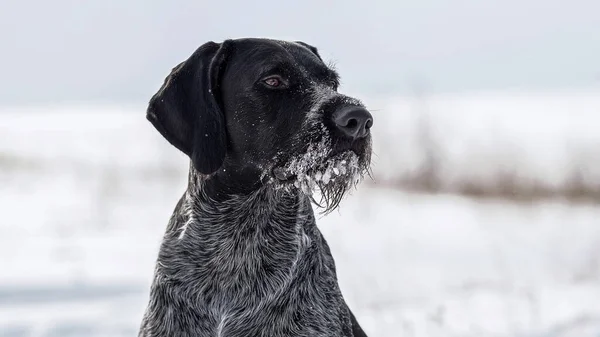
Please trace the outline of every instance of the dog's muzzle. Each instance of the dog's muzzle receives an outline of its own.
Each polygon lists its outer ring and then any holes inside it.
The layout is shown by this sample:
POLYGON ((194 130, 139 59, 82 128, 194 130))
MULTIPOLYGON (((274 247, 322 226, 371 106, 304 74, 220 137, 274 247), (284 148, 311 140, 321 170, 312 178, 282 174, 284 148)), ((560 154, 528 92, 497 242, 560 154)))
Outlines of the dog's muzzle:
POLYGON ((284 185, 290 184, 301 188, 305 191, 309 191, 318 185, 321 189, 338 186, 341 190, 357 182, 368 169, 368 163, 370 156, 370 130, 373 125, 373 118, 370 112, 357 100, 339 94, 325 100, 314 109, 316 118, 309 119, 310 123, 306 125, 305 134, 314 136, 313 140, 309 142, 306 150, 273 167, 270 173, 275 180, 284 185))

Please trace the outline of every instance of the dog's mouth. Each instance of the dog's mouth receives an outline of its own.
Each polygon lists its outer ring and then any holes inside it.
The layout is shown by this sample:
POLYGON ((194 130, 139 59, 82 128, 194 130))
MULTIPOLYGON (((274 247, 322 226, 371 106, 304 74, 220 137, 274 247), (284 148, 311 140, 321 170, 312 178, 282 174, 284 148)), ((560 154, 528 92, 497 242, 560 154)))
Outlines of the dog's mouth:
POLYGON ((272 175, 280 182, 296 183, 297 188, 302 180, 309 180, 309 182, 318 183, 320 182, 326 185, 337 179, 347 179, 351 177, 355 171, 359 169, 359 161, 358 156, 354 150, 348 150, 337 153, 326 156, 322 161, 311 165, 307 165, 309 161, 300 159, 292 161, 287 166, 279 166, 272 169, 272 175))
POLYGON ((336 208, 344 195, 350 188, 356 186, 368 171, 369 163, 367 152, 362 150, 367 146, 358 147, 346 146, 331 146, 329 139, 325 137, 320 142, 311 144, 303 154, 274 167, 269 172, 277 186, 285 188, 295 188, 312 197, 313 193, 318 190, 325 204, 313 200, 318 206, 326 208, 325 213, 336 208))

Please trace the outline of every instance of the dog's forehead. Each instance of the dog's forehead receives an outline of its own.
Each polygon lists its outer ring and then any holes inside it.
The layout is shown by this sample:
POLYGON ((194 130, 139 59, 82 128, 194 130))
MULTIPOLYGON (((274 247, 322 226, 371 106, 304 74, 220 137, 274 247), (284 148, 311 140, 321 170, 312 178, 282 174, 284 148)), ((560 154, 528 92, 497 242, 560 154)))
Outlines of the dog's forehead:
POLYGON ((261 38, 246 38, 234 40, 238 47, 243 49, 250 50, 266 50, 277 53, 288 51, 287 52, 297 55, 310 56, 315 56, 310 49, 303 45, 297 42, 291 41, 280 40, 261 38))
POLYGON ((305 46, 297 42, 269 39, 248 38, 236 40, 237 48, 240 59, 247 63, 251 63, 258 66, 277 63, 291 63, 302 66, 303 68, 310 69, 327 70, 329 69, 318 56, 305 46))

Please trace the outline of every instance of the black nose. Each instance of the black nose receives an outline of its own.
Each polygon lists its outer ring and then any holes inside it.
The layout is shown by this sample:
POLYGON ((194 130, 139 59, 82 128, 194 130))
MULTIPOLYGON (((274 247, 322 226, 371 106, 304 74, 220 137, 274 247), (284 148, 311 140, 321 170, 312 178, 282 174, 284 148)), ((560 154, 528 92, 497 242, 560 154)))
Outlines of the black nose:
POLYGON ((365 138, 369 133, 373 123, 372 115, 365 108, 354 106, 346 106, 334 112, 332 118, 339 130, 352 139, 365 138))

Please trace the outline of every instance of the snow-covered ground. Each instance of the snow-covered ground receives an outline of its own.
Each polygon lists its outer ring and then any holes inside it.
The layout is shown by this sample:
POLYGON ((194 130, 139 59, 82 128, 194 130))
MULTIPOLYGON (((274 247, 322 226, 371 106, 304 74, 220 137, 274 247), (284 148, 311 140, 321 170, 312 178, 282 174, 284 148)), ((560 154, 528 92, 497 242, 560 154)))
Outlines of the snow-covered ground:
MULTIPOLYGON (((375 184, 364 184, 343 202, 340 210, 320 219, 320 226, 331 246, 338 265, 340 282, 347 299, 367 332, 373 336, 473 336, 598 337, 600 331, 600 208, 592 203, 578 204, 556 201, 533 203, 471 199, 457 196, 417 194, 392 189, 380 182, 416 168, 421 156, 413 137, 416 126, 414 100, 364 100, 376 110, 376 133, 375 184)), ((167 220, 185 187, 187 159, 168 145, 144 119, 144 107, 72 107, 6 108, 0 111, 0 337, 101 336, 134 336, 145 307, 158 246, 167 220)), ((600 101, 594 93, 557 95, 495 95, 467 97, 437 97, 426 100, 432 128, 446 150, 444 160, 452 175, 475 176, 492 181, 495 169, 509 162, 524 176, 551 182, 568 174, 564 144, 588 154, 579 157, 587 172, 600 172, 600 160, 594 160, 600 139, 600 101)))

